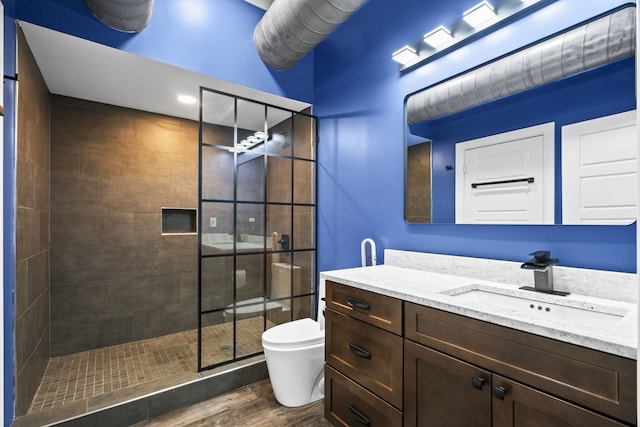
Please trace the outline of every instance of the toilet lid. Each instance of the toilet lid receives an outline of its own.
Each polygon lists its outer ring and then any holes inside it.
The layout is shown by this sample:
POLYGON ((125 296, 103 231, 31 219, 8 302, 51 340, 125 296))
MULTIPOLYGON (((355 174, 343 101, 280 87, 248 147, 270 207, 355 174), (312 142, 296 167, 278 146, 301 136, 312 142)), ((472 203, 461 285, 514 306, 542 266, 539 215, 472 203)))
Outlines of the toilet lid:
POLYGON ((269 329, 263 333, 262 338, 263 344, 269 345, 282 348, 301 347, 309 346, 317 344, 324 343, 324 330, 321 330, 319 323, 309 318, 293 321, 278 325, 269 329))

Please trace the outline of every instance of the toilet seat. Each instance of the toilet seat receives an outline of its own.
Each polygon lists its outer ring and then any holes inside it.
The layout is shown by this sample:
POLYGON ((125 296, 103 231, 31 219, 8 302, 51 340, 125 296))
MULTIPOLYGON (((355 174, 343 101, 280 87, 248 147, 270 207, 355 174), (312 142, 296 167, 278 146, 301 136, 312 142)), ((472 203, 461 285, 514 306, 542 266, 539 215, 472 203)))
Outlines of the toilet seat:
POLYGON ((320 329, 319 323, 310 318, 293 321, 278 325, 264 332, 262 336, 263 347, 265 345, 281 349, 306 347, 324 343, 325 336, 324 331, 320 329))

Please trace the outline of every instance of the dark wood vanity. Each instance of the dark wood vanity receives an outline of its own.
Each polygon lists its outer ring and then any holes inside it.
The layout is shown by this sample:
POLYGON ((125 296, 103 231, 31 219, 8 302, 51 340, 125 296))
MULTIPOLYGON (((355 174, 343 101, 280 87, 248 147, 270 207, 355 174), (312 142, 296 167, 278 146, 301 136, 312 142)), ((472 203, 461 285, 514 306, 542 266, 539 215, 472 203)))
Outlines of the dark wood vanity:
POLYGON ((497 325, 333 282, 327 280, 326 297, 326 379, 325 416, 336 426, 361 426, 613 426, 636 425, 636 361, 622 357, 497 325))

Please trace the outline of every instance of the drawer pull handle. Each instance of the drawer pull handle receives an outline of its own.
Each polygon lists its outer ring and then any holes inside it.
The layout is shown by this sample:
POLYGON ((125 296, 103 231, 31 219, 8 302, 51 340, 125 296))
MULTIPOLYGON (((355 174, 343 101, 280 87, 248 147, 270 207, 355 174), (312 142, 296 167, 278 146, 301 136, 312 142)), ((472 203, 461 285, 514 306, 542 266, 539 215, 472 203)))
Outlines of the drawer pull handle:
POLYGON ((472 379, 472 383, 473 387, 479 390, 482 390, 485 383, 485 381, 483 378, 479 377, 472 379))
POLYGON ((353 299, 349 298, 348 298, 346 302, 350 307, 355 308, 362 310, 369 311, 370 309, 370 304, 368 303, 353 299))
POLYGON ((371 353, 353 344, 349 343, 348 342, 346 346, 349 351, 362 358, 369 359, 370 361, 371 357, 371 353))
POLYGON ((505 387, 499 386, 497 386, 493 388, 493 396, 501 400, 504 400, 507 393, 507 389, 505 387))
POLYGON ((353 418, 358 422, 364 425, 369 426, 371 425, 371 421, 364 415, 359 411, 350 405, 347 405, 347 408, 350 412, 353 418))

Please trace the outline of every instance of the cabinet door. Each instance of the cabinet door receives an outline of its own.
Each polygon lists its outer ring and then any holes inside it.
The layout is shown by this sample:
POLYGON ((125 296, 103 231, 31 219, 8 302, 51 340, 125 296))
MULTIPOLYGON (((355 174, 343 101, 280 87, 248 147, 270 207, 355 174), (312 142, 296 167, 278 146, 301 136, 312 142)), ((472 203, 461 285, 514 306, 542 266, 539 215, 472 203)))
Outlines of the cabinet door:
POLYGON ((493 427, 500 427, 516 426, 521 427, 566 427, 570 426, 581 427, 591 426, 606 427, 620 427, 625 425, 587 410, 494 374, 493 379, 493 427))
POLYGON ((404 393, 405 399, 404 426, 439 427, 491 427, 491 376, 489 372, 405 339, 405 364, 404 393))

